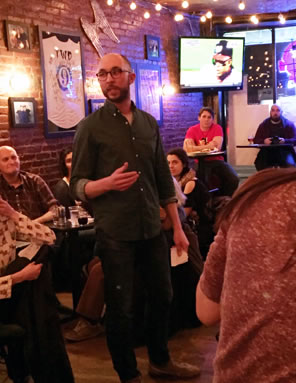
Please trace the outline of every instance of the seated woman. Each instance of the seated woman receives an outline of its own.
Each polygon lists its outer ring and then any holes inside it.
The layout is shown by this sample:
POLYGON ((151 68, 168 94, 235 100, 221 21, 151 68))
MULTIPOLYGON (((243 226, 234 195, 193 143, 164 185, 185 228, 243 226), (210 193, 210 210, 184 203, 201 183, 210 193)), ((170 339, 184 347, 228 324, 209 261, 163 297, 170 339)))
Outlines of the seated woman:
POLYGON ((91 215, 91 209, 89 205, 85 203, 81 203, 80 201, 75 201, 71 195, 69 185, 71 176, 72 160, 72 147, 68 147, 61 151, 59 159, 59 164, 61 173, 64 178, 60 179, 54 187, 53 190, 54 195, 59 203, 60 204, 66 207, 66 214, 69 219, 69 214, 68 207, 78 205, 85 209, 91 215))
MULTIPOLYGON (((93 230, 87 230, 81 234, 79 244, 81 247, 80 255, 81 261, 77 262, 78 268, 76 274, 78 280, 73 282, 80 285, 80 275, 83 264, 87 263, 86 268, 87 279, 84 287, 80 290, 81 294, 76 308, 76 312, 80 317, 73 328, 65 331, 64 338, 72 342, 85 340, 97 336, 103 332, 103 328, 100 324, 100 321, 104 305, 104 278, 101 263, 98 257, 93 257, 94 249, 94 234, 93 230)), ((61 152, 60 157, 60 167, 63 177, 59 180, 54 189, 54 194, 60 204, 66 207, 73 206, 79 203, 70 196, 69 184, 71 176, 72 158, 72 148, 68 147, 61 152)), ((89 212, 91 207, 84 205, 82 206, 89 212)))
POLYGON ((32 375, 35 383, 45 383, 49 382, 64 383, 73 383, 74 379, 63 341, 59 325, 59 319, 56 311, 55 300, 47 270, 46 265, 36 264, 25 258, 21 258, 16 255, 16 239, 24 241, 30 241, 39 245, 44 244, 52 244, 55 239, 55 235, 48 227, 32 221, 25 216, 15 211, 7 202, 0 198, 0 305, 0 323, 5 324, 17 324, 25 330, 25 338, 24 342, 25 358, 19 357, 23 355, 18 348, 9 350, 9 373, 14 382, 29 382, 28 373, 32 375))
MULTIPOLYGON (((63 178, 58 181, 53 190, 55 196, 59 203, 67 208, 75 205, 75 201, 70 194, 69 184, 71 176, 72 156, 72 148, 68 147, 63 150, 60 154, 59 162, 60 168, 63 178)), ((68 210, 66 215, 68 216, 68 210)))
MULTIPOLYGON (((186 215, 183 207, 186 201, 186 197, 182 192, 180 186, 174 177, 173 178, 176 195, 178 202, 178 211, 184 232, 189 242, 188 255, 188 262, 172 267, 171 268, 171 276, 173 291, 173 300, 171 306, 170 332, 172 333, 182 328, 194 327, 200 324, 195 312, 195 292, 196 286, 203 269, 203 261, 200 253, 198 241, 196 234, 192 231, 186 221, 186 215)), ((170 219, 165 213, 164 209, 160 208, 160 216, 162 224, 162 228, 166 236, 169 248, 171 249, 174 245, 172 227, 170 219)))
POLYGON ((170 150, 167 154, 167 159, 172 176, 177 180, 183 192, 187 198, 185 205, 185 209, 186 215, 193 226, 193 228, 197 233, 201 252, 204 260, 214 236, 213 229, 213 220, 212 213, 208 207, 208 204, 211 198, 210 194, 205 186, 196 176, 195 170, 189 168, 189 161, 186 152, 180 148, 176 148, 170 150))

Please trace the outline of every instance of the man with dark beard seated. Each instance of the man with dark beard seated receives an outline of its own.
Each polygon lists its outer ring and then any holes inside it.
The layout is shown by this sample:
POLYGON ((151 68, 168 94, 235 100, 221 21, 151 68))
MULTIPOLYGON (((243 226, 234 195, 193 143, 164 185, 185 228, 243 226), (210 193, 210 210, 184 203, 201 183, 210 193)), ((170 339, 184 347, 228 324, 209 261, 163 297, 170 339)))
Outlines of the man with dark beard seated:
POLYGON ((270 117, 264 120, 258 127, 254 140, 254 144, 260 144, 271 145, 271 147, 266 147, 261 148, 255 161, 255 166, 258 171, 270 167, 281 167, 296 166, 296 157, 292 145, 296 145, 296 131, 294 123, 283 117, 281 108, 277 105, 272 105, 270 112, 270 117), (275 147, 271 148, 275 144, 291 144, 291 146, 275 147))

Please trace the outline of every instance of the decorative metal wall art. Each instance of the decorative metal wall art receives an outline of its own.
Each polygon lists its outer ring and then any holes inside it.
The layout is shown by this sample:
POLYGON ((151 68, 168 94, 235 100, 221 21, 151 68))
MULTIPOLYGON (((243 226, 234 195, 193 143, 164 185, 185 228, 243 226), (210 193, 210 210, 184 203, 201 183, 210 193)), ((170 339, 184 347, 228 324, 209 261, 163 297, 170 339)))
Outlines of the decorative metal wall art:
POLYGON ((97 0, 90 0, 94 15, 95 21, 92 23, 88 21, 82 17, 80 18, 82 26, 87 36, 97 51, 100 57, 104 56, 104 51, 100 39, 100 34, 104 34, 109 37, 113 41, 119 43, 119 40, 113 31, 105 16, 104 12, 96 1, 97 0))

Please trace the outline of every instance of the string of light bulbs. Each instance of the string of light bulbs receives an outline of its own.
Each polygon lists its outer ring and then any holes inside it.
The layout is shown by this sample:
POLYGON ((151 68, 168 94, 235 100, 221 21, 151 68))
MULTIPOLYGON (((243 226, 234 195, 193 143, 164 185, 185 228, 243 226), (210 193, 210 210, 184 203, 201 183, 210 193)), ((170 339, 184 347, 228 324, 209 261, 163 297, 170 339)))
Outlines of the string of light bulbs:
MULTIPOLYGON (((146 1, 144 1, 145 5, 149 4, 149 5, 154 7, 155 11, 159 14, 162 9, 164 9, 174 14, 174 20, 178 22, 183 21, 184 19, 184 14, 180 12, 174 10, 159 3, 154 3, 146 1)), ((106 2, 108 6, 112 6, 116 4, 115 9, 117 6, 119 10, 120 8, 119 4, 120 0, 106 0, 106 2)), ((137 9, 137 5, 141 2, 137 1, 137 3, 133 0, 129 1, 129 8, 133 11, 137 9)), ((151 13, 149 10, 145 9, 143 15, 144 19, 148 19, 151 17, 151 13)), ((189 2, 186 0, 182 1, 182 7, 185 9, 189 7, 189 2)))
MULTIPOLYGON (((159 3, 154 3, 145 1, 145 5, 148 4, 154 7, 155 11, 159 14, 162 9, 167 9, 170 13, 174 13, 174 19, 177 23, 184 20, 184 14, 180 12, 174 11, 170 8, 163 5, 159 3)), ((204 23, 213 18, 213 14, 211 10, 209 10, 204 14, 200 15, 200 23, 204 23)), ((250 18, 250 22, 257 25, 260 21, 258 15, 251 15, 250 18)), ((131 0, 129 4, 129 8, 133 11, 137 9, 137 4, 140 1, 135 2, 135 0, 131 0)), ((238 4, 239 10, 243 11, 246 7, 245 0, 240 0, 238 4)), ((281 24, 285 24, 286 20, 285 16, 281 12, 278 16, 278 19, 281 24)), ((181 4, 183 9, 188 9, 190 5, 188 0, 183 0, 181 4)), ((149 10, 144 10, 143 17, 148 20, 151 16, 151 12, 149 10)), ((225 23, 230 24, 234 21, 231 15, 227 15, 225 18, 225 23)), ((120 0, 106 0, 108 6, 113 6, 115 1, 118 5, 120 0)), ((214 0, 212 1, 218 1, 214 0)))

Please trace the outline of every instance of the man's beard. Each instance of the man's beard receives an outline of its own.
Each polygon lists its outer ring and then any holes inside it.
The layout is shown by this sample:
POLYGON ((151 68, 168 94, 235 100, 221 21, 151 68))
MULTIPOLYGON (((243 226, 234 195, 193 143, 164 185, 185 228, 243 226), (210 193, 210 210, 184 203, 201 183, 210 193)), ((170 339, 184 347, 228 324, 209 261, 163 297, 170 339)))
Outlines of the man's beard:
POLYGON ((117 87, 111 86, 113 87, 108 88, 104 91, 103 92, 104 96, 110 101, 116 103, 120 103, 124 101, 129 98, 130 91, 128 87, 122 89, 117 87), (109 91, 113 89, 116 89, 120 91, 120 95, 116 98, 110 97, 108 95, 109 91))
POLYGON ((271 117, 271 120, 274 122, 279 122, 281 118, 279 117, 271 117))

